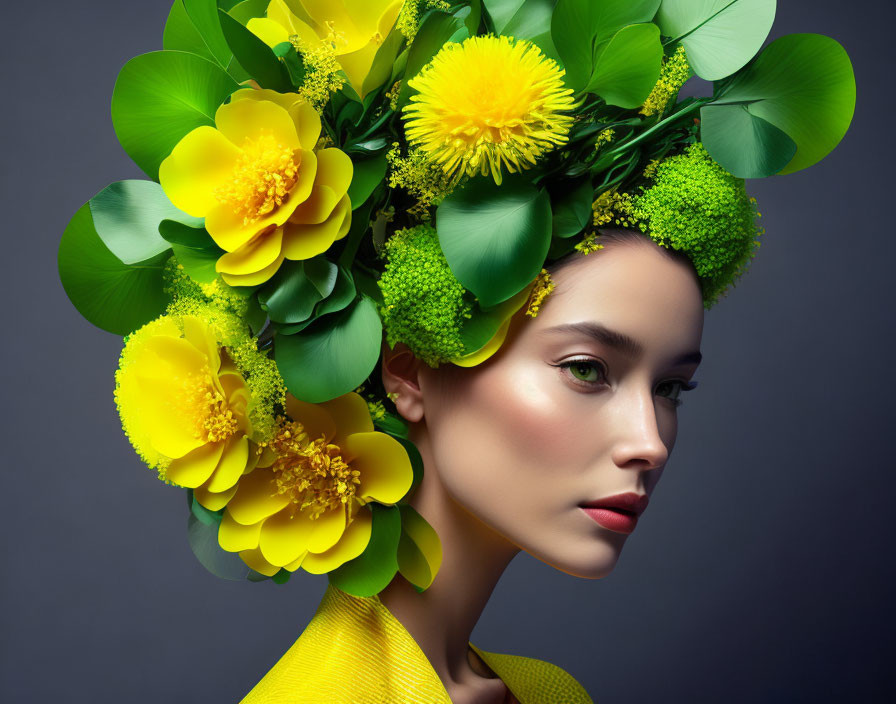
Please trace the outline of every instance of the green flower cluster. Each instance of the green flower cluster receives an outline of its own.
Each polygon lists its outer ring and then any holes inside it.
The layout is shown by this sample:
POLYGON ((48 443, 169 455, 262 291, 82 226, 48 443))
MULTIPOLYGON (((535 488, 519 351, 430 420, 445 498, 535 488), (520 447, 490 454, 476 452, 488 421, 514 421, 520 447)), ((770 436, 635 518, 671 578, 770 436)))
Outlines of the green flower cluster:
POLYGON ((760 243, 757 239, 763 232, 754 222, 758 216, 755 199, 746 194, 743 180, 732 175, 710 157, 702 143, 697 142, 688 146, 682 154, 665 158, 648 171, 648 178, 654 183, 637 194, 625 206, 626 214, 638 222, 640 227, 662 246, 684 252, 692 262, 701 281, 705 309, 709 309, 746 269, 760 243))
POLYGON ((454 276, 440 247, 436 230, 427 224, 414 227, 396 231, 385 243, 386 266, 378 284, 384 296, 380 312, 389 345, 393 346, 398 342, 405 343, 418 358, 433 368, 466 352, 460 335, 464 320, 471 317, 472 305, 466 290, 454 276))

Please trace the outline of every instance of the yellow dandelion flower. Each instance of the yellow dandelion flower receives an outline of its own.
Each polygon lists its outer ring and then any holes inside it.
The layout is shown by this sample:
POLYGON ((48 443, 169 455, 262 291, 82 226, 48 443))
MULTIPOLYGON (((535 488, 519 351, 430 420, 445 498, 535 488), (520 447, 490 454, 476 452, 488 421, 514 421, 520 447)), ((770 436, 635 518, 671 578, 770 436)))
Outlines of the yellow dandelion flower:
POLYGON ((434 58, 408 85, 419 92, 404 109, 406 137, 448 174, 491 174, 497 184, 501 183, 503 170, 514 173, 534 165, 543 154, 567 142, 573 117, 562 114, 573 107, 572 90, 565 87, 563 80, 564 71, 532 43, 503 36, 474 36, 459 44, 451 43, 444 46, 434 58))

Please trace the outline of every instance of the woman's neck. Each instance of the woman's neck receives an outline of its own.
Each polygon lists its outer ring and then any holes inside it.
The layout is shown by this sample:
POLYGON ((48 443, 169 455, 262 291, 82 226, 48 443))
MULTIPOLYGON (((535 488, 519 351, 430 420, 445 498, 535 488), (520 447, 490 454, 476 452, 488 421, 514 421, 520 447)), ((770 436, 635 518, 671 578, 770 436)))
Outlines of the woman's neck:
MULTIPOLYGON (((488 694, 498 692, 502 686, 500 682, 477 673, 470 664, 468 643, 472 632, 501 575, 519 549, 480 521, 452 499, 440 483, 436 472, 427 472, 409 503, 435 528, 441 541, 443 556, 440 568, 432 584, 420 594, 399 574, 379 596, 383 604, 404 626, 422 649, 445 686, 453 702, 468 701, 489 701, 488 694)), ((417 444, 425 458, 427 454, 424 439, 417 439, 417 444)))

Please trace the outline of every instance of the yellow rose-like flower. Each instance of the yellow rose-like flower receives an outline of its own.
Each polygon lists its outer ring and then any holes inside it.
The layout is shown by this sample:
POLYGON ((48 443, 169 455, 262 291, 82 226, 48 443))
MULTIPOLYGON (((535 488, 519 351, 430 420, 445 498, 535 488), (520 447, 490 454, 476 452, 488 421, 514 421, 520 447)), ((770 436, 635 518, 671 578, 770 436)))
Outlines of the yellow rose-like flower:
POLYGON ((285 408, 291 419, 284 419, 279 433, 266 448, 255 469, 240 480, 237 492, 227 505, 218 532, 219 545, 229 552, 237 552, 252 569, 269 576, 283 568, 293 572, 300 567, 313 574, 325 573, 362 554, 371 536, 372 514, 365 505, 371 501, 392 505, 406 494, 413 482, 413 471, 407 453, 401 444, 389 435, 375 431, 367 404, 359 394, 351 392, 323 404, 310 404, 288 396, 285 408))
POLYGON ((377 51, 395 23, 402 5, 402 0, 272 0, 268 6, 265 18, 252 18, 246 27, 271 47, 295 37, 307 46, 314 47, 324 40, 332 43, 339 63, 353 88, 361 97, 380 86, 389 76, 373 82, 367 80, 377 51))
POLYGON ((313 151, 322 128, 316 111, 296 94, 282 94, 269 90, 242 89, 233 94, 230 102, 217 108, 214 127, 202 125, 184 136, 160 166, 159 182, 173 204, 191 215, 204 218, 207 232, 226 253, 219 258, 215 268, 229 285, 255 286, 269 279, 285 259, 307 259, 321 253, 347 234, 351 221, 351 204, 347 192, 353 173, 352 160, 337 147, 313 151))
POLYGON ((408 85, 419 92, 404 109, 406 137, 449 174, 491 174, 497 184, 501 184, 503 168, 512 173, 534 165, 543 154, 566 142, 573 117, 561 113, 573 108, 572 90, 565 87, 563 80, 564 71, 532 43, 503 36, 473 36, 460 43, 447 43, 433 59, 408 85))
POLYGON ((252 432, 248 411, 251 395, 245 380, 225 351, 220 348, 215 330, 199 317, 166 315, 146 325, 128 338, 116 377, 115 397, 125 431, 137 451, 149 465, 159 467, 167 480, 193 490, 198 501, 211 510, 221 509, 236 491, 239 478, 252 469, 258 457, 255 444, 250 440, 252 432))

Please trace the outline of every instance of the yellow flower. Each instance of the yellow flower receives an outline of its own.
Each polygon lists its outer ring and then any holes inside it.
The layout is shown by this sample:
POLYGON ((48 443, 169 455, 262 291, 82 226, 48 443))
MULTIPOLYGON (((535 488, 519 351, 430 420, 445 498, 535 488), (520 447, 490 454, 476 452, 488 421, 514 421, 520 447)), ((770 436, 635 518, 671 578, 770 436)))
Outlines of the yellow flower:
POLYGON ((173 205, 194 216, 205 218, 206 229, 218 245, 228 252, 220 257, 215 268, 229 285, 254 286, 270 279, 285 258, 295 260, 310 258, 327 250, 334 241, 347 235, 351 220, 351 206, 347 191, 354 172, 350 158, 336 147, 313 151, 322 128, 316 111, 296 94, 281 94, 271 90, 243 89, 234 93, 230 102, 217 108, 214 127, 202 125, 184 136, 160 166, 159 181, 173 205))
POLYGON ((377 51, 395 23, 402 5, 402 0, 272 0, 268 6, 265 18, 250 19, 246 27, 271 47, 296 37, 298 41, 308 47, 316 47, 322 40, 332 43, 339 63, 353 88, 362 98, 389 78, 387 74, 373 85, 367 80, 377 51))
POLYGON ((560 114, 573 108, 572 89, 565 88, 562 77, 565 73, 535 45, 526 41, 513 41, 510 37, 474 36, 459 44, 447 43, 433 59, 408 85, 419 92, 404 109, 406 136, 449 174, 491 174, 497 184, 501 184, 503 167, 513 173, 535 164, 539 156, 567 142, 572 116, 560 114))
POLYGON ((219 510, 234 495, 239 477, 252 469, 258 457, 255 444, 250 440, 252 433, 248 410, 251 394, 244 378, 226 352, 220 347, 216 330, 199 317, 165 315, 146 325, 128 338, 116 377, 116 401, 125 431, 137 451, 150 466, 160 467, 164 479, 184 487, 192 488, 198 501, 211 510, 219 510))
POLYGON ((285 407, 290 419, 284 419, 276 438, 266 446, 257 467, 239 481, 239 489, 227 505, 217 536, 222 549, 239 553, 248 566, 264 575, 274 575, 281 567, 293 572, 300 567, 313 574, 327 573, 361 554, 369 543, 373 514, 364 506, 371 501, 392 505, 405 495, 413 482, 413 471, 405 448, 391 436, 375 431, 366 401, 354 391, 322 404, 310 404, 288 396, 285 407))

